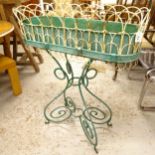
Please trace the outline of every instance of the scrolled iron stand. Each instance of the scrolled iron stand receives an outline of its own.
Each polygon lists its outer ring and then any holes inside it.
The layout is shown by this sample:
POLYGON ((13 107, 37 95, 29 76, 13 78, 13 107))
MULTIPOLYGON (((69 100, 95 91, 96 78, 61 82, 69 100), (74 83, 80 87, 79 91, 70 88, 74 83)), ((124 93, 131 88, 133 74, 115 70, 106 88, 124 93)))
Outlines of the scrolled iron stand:
POLYGON ((97 74, 97 70, 95 69, 90 68, 90 66, 93 61, 92 59, 89 60, 84 67, 82 71, 81 76, 77 77, 74 76, 73 68, 72 68, 71 64, 68 59, 67 55, 65 53, 66 65, 66 71, 65 69, 60 63, 52 54, 51 52, 47 50, 47 52, 56 63, 59 67, 54 69, 54 75, 60 80, 66 80, 66 84, 63 90, 46 105, 44 111, 44 115, 46 119, 46 123, 54 122, 55 123, 59 123, 64 121, 70 118, 71 116, 78 117, 80 121, 83 130, 86 136, 90 143, 94 146, 94 151, 98 152, 96 146, 97 148, 98 140, 95 125, 96 124, 102 124, 107 123, 108 127, 109 126, 113 125, 111 124, 112 112, 108 105, 101 99, 98 97, 88 88, 89 84, 89 80, 93 79, 95 78, 97 74), (73 86, 77 86, 82 100, 83 106, 83 108, 78 108, 73 100, 70 96, 67 96, 67 91, 73 86), (84 96, 82 89, 82 87, 93 97, 101 103, 104 107, 104 109, 101 109, 94 106, 89 106, 84 96), (63 106, 59 106, 54 109, 50 109, 50 113, 49 110, 50 105, 54 103, 60 96, 63 96, 64 100, 64 104, 63 106), (91 76, 88 76, 89 71, 90 72, 92 71, 95 73, 91 76), (58 71, 62 73, 62 77, 58 76, 58 71), (80 113, 77 116, 77 111, 80 111, 80 113), (78 81, 75 85, 75 80, 78 81))

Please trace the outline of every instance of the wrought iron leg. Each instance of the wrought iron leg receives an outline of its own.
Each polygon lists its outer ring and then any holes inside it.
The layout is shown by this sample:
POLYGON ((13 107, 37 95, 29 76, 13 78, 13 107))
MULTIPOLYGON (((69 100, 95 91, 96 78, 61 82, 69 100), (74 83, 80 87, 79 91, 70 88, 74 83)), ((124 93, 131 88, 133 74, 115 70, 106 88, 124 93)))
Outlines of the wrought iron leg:
POLYGON ((60 80, 65 80, 67 81, 64 89, 53 99, 46 105, 44 110, 44 114, 46 121, 46 123, 54 122, 55 123, 59 123, 68 119, 72 116, 77 117, 79 118, 80 122, 80 123, 85 134, 90 143, 94 146, 94 150, 98 153, 97 148, 98 140, 96 131, 95 124, 105 124, 105 122, 108 126, 112 126, 110 122, 112 117, 112 113, 111 110, 108 105, 93 93, 91 91, 88 87, 89 83, 89 80, 93 79, 97 76, 97 71, 94 69, 90 68, 90 66, 93 60, 89 60, 88 62, 83 69, 82 73, 78 78, 74 75, 72 67, 67 57, 67 55, 65 55, 66 61, 66 69, 64 69, 57 59, 48 51, 47 51, 57 64, 59 66, 53 70, 56 77, 60 80), (72 98, 71 97, 67 95, 67 91, 73 86, 77 86, 79 90, 80 97, 82 102, 82 107, 79 108, 74 102, 72 98), (84 91, 86 92, 92 97, 99 103, 99 106, 93 106, 89 105, 84 95, 84 91), (64 102, 62 106, 58 106, 54 107, 54 103, 60 96, 63 96, 64 100, 64 102), (61 77, 58 73, 58 72, 62 74, 61 77), (94 74, 89 74, 91 72, 94 74), (75 81, 77 81, 76 85, 75 81), (80 111, 80 113, 77 112, 80 111))
POLYGON ((151 74, 150 76, 151 70, 150 70, 146 73, 145 78, 145 80, 143 84, 142 88, 138 102, 139 105, 142 110, 147 111, 155 111, 155 107, 151 106, 144 106, 142 103, 143 100, 147 89, 148 87, 148 85, 151 80, 151 74))
POLYGON ((118 72, 118 64, 116 62, 115 67, 115 72, 113 78, 114 82, 117 78, 118 72))

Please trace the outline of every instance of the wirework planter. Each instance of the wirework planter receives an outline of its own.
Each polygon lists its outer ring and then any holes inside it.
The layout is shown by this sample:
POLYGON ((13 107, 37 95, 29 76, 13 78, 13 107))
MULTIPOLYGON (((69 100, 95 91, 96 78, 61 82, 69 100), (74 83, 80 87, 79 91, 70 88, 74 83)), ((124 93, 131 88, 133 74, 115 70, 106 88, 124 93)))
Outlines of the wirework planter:
POLYGON ((139 55, 139 48, 137 44, 135 44, 135 36, 138 29, 137 25, 126 24, 125 31, 122 35, 122 23, 118 22, 106 22, 99 20, 86 19, 78 18, 79 19, 52 16, 47 18, 47 16, 43 16, 41 17, 35 17, 31 18, 31 21, 26 20, 23 22, 24 26, 24 31, 26 32, 25 36, 27 44, 37 47, 57 51, 64 53, 76 55, 104 61, 114 62, 121 63, 125 63, 133 61, 137 59, 139 55), (33 26, 29 24, 33 22, 33 26), (43 25, 43 27, 37 26, 39 25, 43 25))
POLYGON ((112 114, 111 110, 108 105, 93 93, 89 88, 89 81, 96 77, 97 71, 89 67, 94 60, 106 61, 112 63, 128 63, 137 60, 140 54, 141 43, 143 35, 149 19, 149 9, 145 7, 141 8, 133 7, 127 7, 120 5, 88 5, 84 4, 80 5, 74 4, 56 4, 56 5, 45 3, 44 6, 44 11, 40 5, 31 4, 27 6, 20 6, 13 9, 13 11, 19 23, 23 36, 23 38, 26 44, 39 48, 45 49, 51 56, 54 59, 58 66, 54 71, 56 77, 61 80, 67 80, 66 85, 62 92, 61 92, 45 106, 44 113, 47 123, 52 122, 58 123, 70 118, 72 116, 78 117, 80 121, 83 130, 90 143, 94 146, 95 151, 97 152, 96 147, 98 143, 95 124, 106 124, 110 125, 112 114), (74 74, 73 69, 68 59, 67 54, 89 58, 90 59, 83 69, 80 77, 76 77, 74 74), (73 86, 78 86, 80 96, 84 108, 78 108, 72 98, 67 95, 67 91, 73 86), (53 55, 51 51, 59 52, 65 54, 66 64, 65 68, 53 55), (89 105, 86 100, 83 89, 98 102, 101 104, 97 107, 89 105), (51 108, 51 104, 54 107, 56 100, 63 95, 64 101, 63 105, 55 108, 51 108), (59 76, 58 72, 62 72, 62 76, 59 76), (93 75, 90 76, 89 72, 93 72, 93 75))
POLYGON ((109 5, 92 7, 90 6, 83 8, 79 5, 75 5, 67 4, 63 5, 59 4, 55 9, 52 4, 44 4, 46 9, 43 13, 39 8, 39 5, 35 5, 21 6, 13 10, 19 21, 23 34, 26 43, 33 46, 41 48, 60 52, 70 54, 81 56, 104 61, 119 63, 124 63, 131 62, 137 59, 140 53, 141 41, 144 32, 149 18, 148 14, 150 9, 145 8, 127 7, 119 5, 115 5, 113 6, 109 5))

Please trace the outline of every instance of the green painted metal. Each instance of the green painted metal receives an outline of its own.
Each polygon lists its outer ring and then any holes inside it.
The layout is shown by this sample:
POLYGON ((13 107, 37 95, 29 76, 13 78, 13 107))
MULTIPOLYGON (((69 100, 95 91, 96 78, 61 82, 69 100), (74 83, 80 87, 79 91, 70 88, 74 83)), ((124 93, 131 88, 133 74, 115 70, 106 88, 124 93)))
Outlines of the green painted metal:
POLYGON ((139 55, 139 48, 135 48, 135 36, 138 30, 138 26, 135 24, 123 24, 119 22, 114 22, 110 21, 106 22, 101 20, 86 19, 80 18, 71 18, 47 16, 42 16, 38 17, 32 17, 30 22, 28 19, 23 21, 25 32, 26 32, 25 37, 25 43, 36 47, 49 49, 55 51, 76 55, 80 56, 84 56, 95 59, 103 61, 122 63, 126 63, 134 61, 138 59, 139 55), (127 45, 121 48, 121 44, 127 45), (42 37, 45 36, 45 38, 42 37))
POLYGON ((126 63, 131 62, 138 59, 141 53, 139 51, 139 53, 124 55, 118 56, 120 55, 112 54, 104 53, 104 54, 100 52, 94 52, 96 51, 92 52, 94 51, 91 52, 87 50, 79 48, 80 49, 75 49, 71 47, 63 47, 58 45, 46 44, 38 42, 29 41, 25 41, 27 45, 33 46, 38 48, 47 49, 48 49, 52 51, 63 53, 79 56, 84 57, 91 58, 95 60, 100 60, 106 62, 113 62, 126 63))
POLYGON ((98 72, 94 69, 90 68, 90 66, 93 61, 94 60, 90 59, 83 69, 83 70, 80 76, 78 77, 75 76, 70 62, 69 61, 67 55, 65 55, 66 61, 66 65, 64 68, 60 63, 52 54, 48 49, 47 51, 49 54, 57 64, 58 66, 54 71, 54 75, 60 80, 66 80, 66 84, 63 90, 47 104, 44 110, 44 115, 46 119, 46 123, 54 122, 55 123, 59 123, 68 119, 72 116, 77 117, 79 118, 82 128, 86 136, 90 143, 94 146, 94 150, 98 153, 97 148, 98 140, 96 131, 95 124, 105 124, 105 122, 108 126, 112 126, 110 122, 112 117, 112 112, 108 105, 101 99, 94 94, 89 88, 89 81, 95 78, 98 72), (74 101, 71 97, 67 95, 67 93, 71 87, 75 86, 74 87, 76 86, 79 90, 80 97, 82 102, 83 107, 77 107, 76 103, 77 101, 78 100, 74 101), (84 96, 84 91, 86 92, 98 102, 99 102, 100 107, 91 106, 86 100, 84 96), (53 106, 60 97, 64 97, 64 102, 62 106, 59 105, 55 107, 53 106), (89 74, 90 72, 94 72, 94 74, 89 74))

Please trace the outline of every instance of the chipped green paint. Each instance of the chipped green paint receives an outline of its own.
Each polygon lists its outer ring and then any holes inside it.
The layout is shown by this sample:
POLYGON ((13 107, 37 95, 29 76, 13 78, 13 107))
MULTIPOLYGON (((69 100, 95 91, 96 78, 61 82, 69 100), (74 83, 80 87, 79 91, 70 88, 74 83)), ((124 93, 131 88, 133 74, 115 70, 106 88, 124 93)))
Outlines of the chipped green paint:
POLYGON ((43 48, 49 49, 56 52, 61 52, 69 54, 91 58, 103 61, 122 63, 126 63, 131 62, 138 59, 139 55, 139 48, 136 48, 135 37, 136 33, 138 30, 138 26, 133 24, 127 24, 123 27, 121 22, 105 22, 98 20, 76 18, 54 17, 50 17, 43 16, 39 17, 32 17, 31 20, 32 25, 26 20, 23 22, 25 31, 25 43, 39 48, 43 48), (123 45, 128 45, 121 48, 122 36, 123 38, 123 45), (31 34, 33 28, 34 30, 33 38, 31 34), (41 36, 45 36, 45 40, 43 37, 41 36), (78 51, 80 48, 80 54, 78 51), (124 31, 124 33, 121 32, 124 31))

